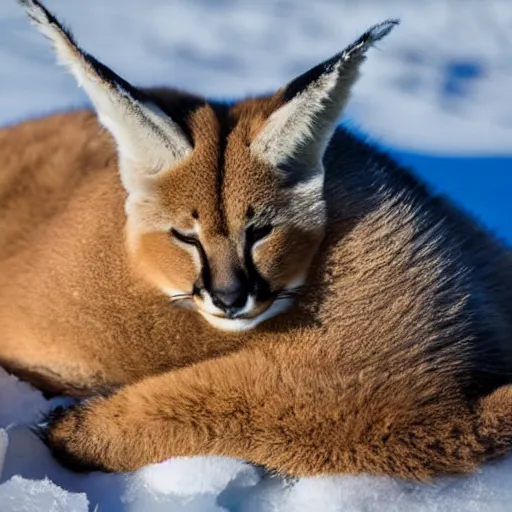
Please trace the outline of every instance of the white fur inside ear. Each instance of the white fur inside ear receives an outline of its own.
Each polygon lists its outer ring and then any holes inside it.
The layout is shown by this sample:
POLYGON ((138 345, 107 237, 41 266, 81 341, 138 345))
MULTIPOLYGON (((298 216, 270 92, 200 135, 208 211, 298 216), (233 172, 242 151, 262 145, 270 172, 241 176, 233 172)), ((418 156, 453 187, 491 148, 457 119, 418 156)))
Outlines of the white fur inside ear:
POLYGON ((117 94, 105 94, 95 82, 84 83, 84 87, 96 108, 99 120, 115 138, 121 160, 143 165, 140 171, 150 175, 156 174, 163 169, 167 169, 177 161, 183 159, 191 150, 191 146, 179 127, 154 105, 146 103, 142 104, 129 98, 121 99, 117 94))
POLYGON ((388 20, 372 27, 344 50, 296 79, 278 93, 287 99, 288 93, 292 96, 285 104, 272 113, 251 145, 251 149, 257 156, 273 166, 300 159, 310 168, 314 168, 321 160, 350 94, 350 90, 357 78, 360 65, 364 59, 365 52, 377 41, 383 38, 398 24, 398 20, 388 20))
POLYGON ((187 138, 178 125, 171 118, 152 103, 135 98, 127 88, 135 90, 114 73, 82 51, 75 42, 71 34, 63 28, 56 18, 34 0, 20 0, 36 27, 51 41, 59 63, 67 67, 87 93, 97 111, 99 120, 111 133, 116 141, 121 161, 139 165, 124 165, 126 169, 138 168, 138 172, 154 174, 173 165, 176 161, 185 157, 192 149, 187 138))
POLYGON ((272 114, 265 124, 262 130, 251 145, 252 151, 272 165, 277 166, 285 162, 294 155, 299 147, 309 142, 316 146, 310 149, 322 155, 335 127, 327 131, 323 130, 321 134, 315 134, 317 119, 336 86, 341 61, 336 64, 331 72, 321 77, 304 91, 298 94, 272 114))

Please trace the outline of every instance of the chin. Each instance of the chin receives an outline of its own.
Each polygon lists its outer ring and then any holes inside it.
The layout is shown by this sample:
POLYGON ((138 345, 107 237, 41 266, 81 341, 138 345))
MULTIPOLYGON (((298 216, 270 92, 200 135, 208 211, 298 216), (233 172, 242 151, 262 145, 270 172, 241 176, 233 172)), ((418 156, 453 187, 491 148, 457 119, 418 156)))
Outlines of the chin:
POLYGON ((208 323, 217 329, 228 332, 240 332, 252 330, 257 326, 269 319, 289 309, 293 303, 293 299, 282 299, 275 301, 265 310, 253 317, 235 318, 224 317, 215 315, 212 314, 199 308, 198 311, 208 323))

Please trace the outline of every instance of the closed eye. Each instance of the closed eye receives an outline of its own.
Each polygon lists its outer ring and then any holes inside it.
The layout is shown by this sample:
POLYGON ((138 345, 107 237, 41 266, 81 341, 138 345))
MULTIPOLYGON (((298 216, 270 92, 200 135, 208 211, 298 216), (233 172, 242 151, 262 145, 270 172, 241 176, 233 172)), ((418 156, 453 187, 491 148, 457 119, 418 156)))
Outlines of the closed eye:
POLYGON ((210 269, 207 255, 205 251, 203 246, 200 241, 195 235, 191 234, 186 234, 179 231, 172 227, 169 232, 171 236, 182 243, 194 246, 198 252, 201 264, 201 268, 202 278, 206 288, 209 288, 209 284, 211 280, 210 273, 210 269))
POLYGON ((182 242, 183 243, 192 245, 196 246, 199 244, 199 240, 193 235, 182 233, 179 231, 173 228, 171 228, 170 233, 174 238, 182 242))
POLYGON ((253 226, 247 227, 247 242, 249 246, 251 246, 269 236, 273 229, 273 225, 267 225, 259 227, 253 226))

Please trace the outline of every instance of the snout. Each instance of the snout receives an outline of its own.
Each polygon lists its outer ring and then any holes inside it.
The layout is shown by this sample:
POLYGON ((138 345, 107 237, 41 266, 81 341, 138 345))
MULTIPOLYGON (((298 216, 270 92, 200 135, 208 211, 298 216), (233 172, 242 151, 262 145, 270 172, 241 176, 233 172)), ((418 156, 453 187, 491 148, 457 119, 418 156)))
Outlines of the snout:
POLYGON ((246 308, 249 298, 249 293, 245 286, 239 283, 239 285, 226 289, 214 289, 210 294, 211 300, 214 306, 223 312, 225 317, 233 318, 242 313, 242 311, 246 308))
MULTIPOLYGON (((222 307, 218 307, 209 293, 205 290, 199 295, 194 295, 194 301, 198 312, 214 327, 224 331, 237 332, 250 330, 265 321, 285 311, 290 308, 294 301, 295 296, 288 294, 283 295, 279 294, 274 294, 270 298, 263 300, 257 300, 254 295, 248 293, 242 306, 242 299, 238 298, 238 303, 237 307, 227 306, 225 302, 222 307)), ((234 299, 233 304, 237 303, 234 299)))
POLYGON ((197 307, 200 312, 220 318, 231 319, 250 318, 259 314, 270 306, 272 300, 258 301, 253 294, 240 285, 239 287, 228 289, 218 289, 210 291, 204 288, 194 290, 194 301, 197 307))

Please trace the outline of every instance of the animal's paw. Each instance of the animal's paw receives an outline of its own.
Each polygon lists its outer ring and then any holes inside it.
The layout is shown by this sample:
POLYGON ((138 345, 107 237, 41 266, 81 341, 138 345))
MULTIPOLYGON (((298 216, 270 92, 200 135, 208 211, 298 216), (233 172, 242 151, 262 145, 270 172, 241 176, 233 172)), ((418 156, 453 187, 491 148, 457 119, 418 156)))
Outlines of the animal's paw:
POLYGON ((40 422, 32 430, 47 446, 57 461, 63 466, 72 471, 77 472, 102 471, 106 472, 113 471, 104 462, 105 449, 101 447, 101 439, 95 432, 95 423, 91 421, 91 403, 80 403, 67 408, 58 407, 51 412, 40 422))

